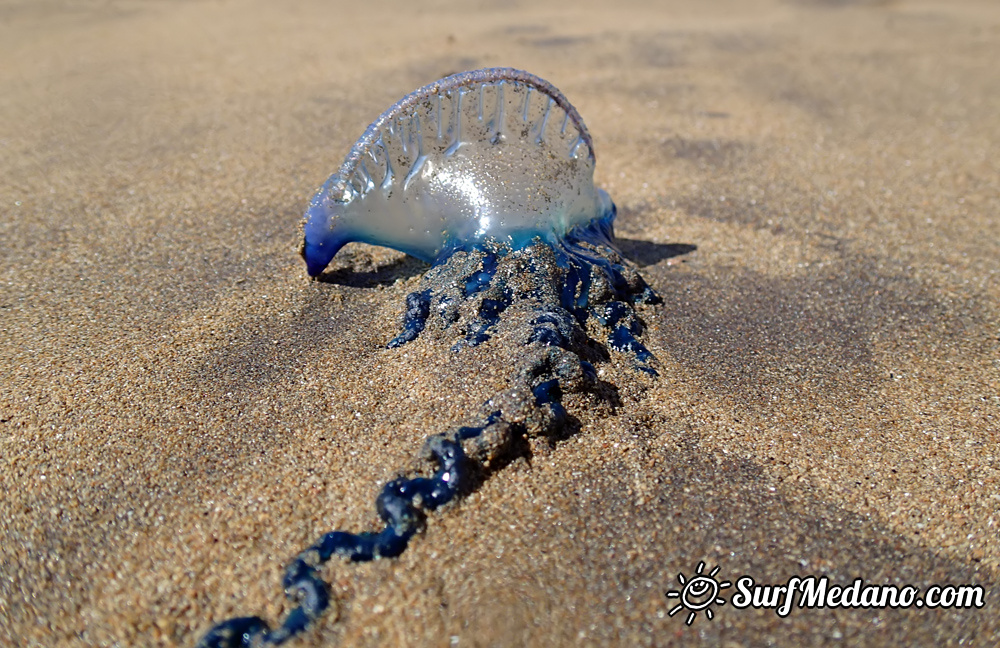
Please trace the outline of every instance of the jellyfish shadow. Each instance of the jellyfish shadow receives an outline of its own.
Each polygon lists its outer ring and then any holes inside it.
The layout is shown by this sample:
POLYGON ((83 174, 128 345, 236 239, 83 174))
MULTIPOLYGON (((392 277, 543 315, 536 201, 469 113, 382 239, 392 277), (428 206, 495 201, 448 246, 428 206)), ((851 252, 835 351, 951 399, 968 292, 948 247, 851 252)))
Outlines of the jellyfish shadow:
POLYGON ((373 270, 361 271, 354 270, 350 265, 325 271, 314 279, 319 282, 335 284, 349 287, 360 288, 371 287, 377 285, 390 285, 401 279, 404 280, 425 273, 430 265, 410 255, 405 255, 373 270))
POLYGON ((697 249, 696 245, 680 243, 664 244, 641 240, 616 237, 616 244, 623 255, 640 267, 646 267, 667 259, 691 253, 697 249))

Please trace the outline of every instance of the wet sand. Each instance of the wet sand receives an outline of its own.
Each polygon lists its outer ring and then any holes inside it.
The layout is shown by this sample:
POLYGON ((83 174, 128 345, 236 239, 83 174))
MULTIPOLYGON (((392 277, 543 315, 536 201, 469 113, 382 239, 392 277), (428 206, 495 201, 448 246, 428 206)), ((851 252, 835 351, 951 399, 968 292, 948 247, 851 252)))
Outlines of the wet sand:
POLYGON ((1000 234, 1000 75, 1000 7, 988 2, 593 2, 568 14, 553 3, 396 4, 391 10, 303 1, 288 9, 261 2, 5 2, 0 7, 0 486, 0 644, 24 646, 191 646, 214 623, 235 615, 261 615, 274 625, 290 607, 279 585, 285 563, 326 531, 375 529, 374 499, 382 484, 412 463, 425 437, 460 423, 506 384, 510 350, 488 343, 460 355, 432 335, 389 351, 405 301, 428 266, 390 250, 352 244, 323 282, 309 282, 297 252, 300 217, 309 198, 372 119, 404 93, 451 72, 496 65, 524 68, 554 83, 576 105, 594 137, 598 182, 618 203, 620 245, 665 302, 639 308, 662 376, 647 379, 616 351, 597 369, 606 389, 564 401, 580 428, 556 444, 535 443, 460 502, 434 514, 401 558, 354 566, 334 559, 322 570, 339 607, 291 645, 943 645, 992 646, 1000 642, 1000 234), (794 609, 788 617, 721 604, 688 627, 665 595, 701 561, 732 582, 745 573, 766 584, 813 573, 837 583, 976 584, 986 588, 982 610, 794 609))

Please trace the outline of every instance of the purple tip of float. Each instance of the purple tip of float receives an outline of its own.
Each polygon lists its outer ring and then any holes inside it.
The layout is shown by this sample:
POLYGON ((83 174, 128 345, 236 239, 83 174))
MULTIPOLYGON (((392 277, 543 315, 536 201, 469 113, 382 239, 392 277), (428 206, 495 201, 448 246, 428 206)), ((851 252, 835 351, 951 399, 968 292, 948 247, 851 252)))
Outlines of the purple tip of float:
POLYGON ((314 200, 305 214, 304 235, 301 254, 306 263, 308 275, 315 278, 321 274, 339 250, 349 241, 341 232, 335 232, 331 224, 330 214, 324 205, 322 200, 314 200))

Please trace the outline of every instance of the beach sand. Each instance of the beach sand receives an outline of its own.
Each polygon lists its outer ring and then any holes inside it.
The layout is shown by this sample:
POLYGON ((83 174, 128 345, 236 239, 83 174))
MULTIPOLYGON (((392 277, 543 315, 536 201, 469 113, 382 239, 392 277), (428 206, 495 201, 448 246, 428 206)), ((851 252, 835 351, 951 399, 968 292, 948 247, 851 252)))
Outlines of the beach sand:
POLYGON ((577 106, 595 139, 598 182, 617 202, 619 244, 664 302, 639 308, 661 377, 647 378, 617 351, 597 367, 605 393, 566 397, 579 429, 553 444, 535 442, 459 502, 433 514, 401 558, 354 565, 334 558, 321 570, 337 605, 292 645, 512 646, 517 645, 997 645, 1000 641, 1000 162, 1000 6, 990 2, 592 2, 567 12, 556 2, 297 3, 56 1, 0 3, 0 603, 0 646, 192 646, 213 624, 232 616, 261 615, 273 625, 291 608, 279 584, 286 562, 327 531, 377 529, 374 500, 384 482, 412 464, 425 438, 464 422, 507 383, 510 351, 490 342, 457 355, 432 335, 389 351, 406 299, 428 266, 394 251, 354 244, 337 257, 325 282, 310 282, 297 252, 305 204, 371 120, 403 94, 449 73, 500 65, 526 69, 552 82, 577 106), (976 584, 986 591, 983 609, 793 609, 788 616, 718 604, 688 625, 665 594, 702 562, 724 580, 782 584, 795 575, 828 576, 831 583, 976 584))

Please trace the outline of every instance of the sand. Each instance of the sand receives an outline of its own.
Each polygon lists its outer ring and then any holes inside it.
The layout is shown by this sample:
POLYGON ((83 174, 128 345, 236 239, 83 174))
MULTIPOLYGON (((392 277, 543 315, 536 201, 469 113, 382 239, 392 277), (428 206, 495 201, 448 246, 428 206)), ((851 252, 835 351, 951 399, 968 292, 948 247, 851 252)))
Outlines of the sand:
POLYGON ((390 250, 353 244, 337 257, 327 282, 309 282, 298 254, 299 220, 309 198, 372 119, 406 92, 449 73, 498 64, 526 69, 556 84, 578 108, 595 139, 598 182, 618 203, 620 245, 665 302, 639 308, 662 376, 646 379, 617 351, 597 367, 606 392, 566 398, 580 430, 555 444, 535 443, 459 502, 434 515, 401 558, 356 566, 333 559, 322 571, 338 606, 291 645, 940 645, 993 646, 1000 643, 1000 229, 1000 75, 1000 7, 991 2, 584 2, 569 13, 553 1, 365 4, 123 1, 2 3, 0 11, 0 645, 25 646, 191 646, 214 623, 235 615, 261 615, 274 625, 290 607, 279 587, 284 564, 326 531, 375 529, 374 498, 383 483, 412 462, 425 437, 462 423, 507 381, 505 350, 489 343, 460 356, 430 336, 391 351, 385 348, 426 265, 390 250), (794 575, 827 575, 832 583, 977 584, 986 591, 983 609, 793 609, 789 616, 719 604, 687 626, 665 594, 702 561, 722 579, 781 584, 794 575))

